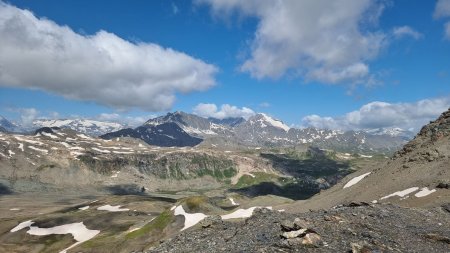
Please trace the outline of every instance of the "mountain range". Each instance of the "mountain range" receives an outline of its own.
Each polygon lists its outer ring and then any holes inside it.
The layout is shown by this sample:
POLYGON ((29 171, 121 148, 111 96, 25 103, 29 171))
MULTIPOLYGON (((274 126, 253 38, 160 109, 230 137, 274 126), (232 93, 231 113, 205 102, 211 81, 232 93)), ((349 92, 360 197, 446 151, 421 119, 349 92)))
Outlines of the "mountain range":
MULTIPOLYGON (((205 118, 192 114, 177 111, 166 115, 150 119, 141 126, 135 129, 142 132, 142 129, 167 123, 172 123, 182 129, 171 136, 177 139, 184 138, 185 133, 193 137, 199 138, 203 140, 201 145, 208 147, 235 148, 245 147, 250 148, 272 147, 273 148, 291 146, 306 146, 313 145, 321 148, 358 153, 391 153, 395 151, 411 138, 412 133, 397 128, 395 132, 388 129, 377 129, 369 131, 342 131, 311 128, 292 128, 288 126, 281 121, 262 113, 258 113, 247 119, 241 118, 231 118, 223 119, 205 118)), ((150 144, 158 145, 158 143, 151 142, 149 137, 155 132, 140 135, 132 134, 129 129, 125 135, 123 131, 108 133, 107 138, 130 136, 136 136, 150 144)), ((189 146, 193 143, 185 143, 181 142, 180 146, 189 146)))
MULTIPOLYGON (((225 149, 244 148, 257 148, 265 147, 274 148, 290 146, 316 146, 320 148, 352 153, 376 153, 391 154, 412 138, 413 133, 399 128, 391 128, 369 129, 361 131, 343 131, 312 128, 297 128, 289 127, 281 121, 263 113, 256 114, 247 119, 241 117, 220 119, 212 118, 206 118, 179 111, 150 119, 140 126, 134 129, 119 123, 85 119, 40 119, 33 121, 33 128, 50 127, 68 128, 92 136, 100 136, 106 139, 110 139, 118 137, 129 137, 141 139, 149 144, 159 146, 194 146, 200 144, 206 147, 217 147, 225 149)), ((2 117, 0 120, 0 124, 6 131, 17 132, 24 128, 19 127, 2 117)))
POLYGON ((37 119, 39 120, 34 120, 32 124, 35 128, 50 127, 68 128, 76 131, 82 133, 87 134, 93 136, 98 136, 106 133, 120 130, 127 127, 126 125, 114 122, 110 122, 94 120, 86 119, 37 119))

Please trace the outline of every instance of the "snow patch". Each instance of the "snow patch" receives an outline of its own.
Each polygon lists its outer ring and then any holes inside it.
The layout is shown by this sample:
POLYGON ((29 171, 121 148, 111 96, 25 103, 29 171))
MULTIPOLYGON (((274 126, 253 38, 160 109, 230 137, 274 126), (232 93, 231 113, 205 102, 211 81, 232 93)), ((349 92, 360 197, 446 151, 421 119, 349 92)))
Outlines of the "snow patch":
POLYGON ((47 137, 49 137, 53 139, 58 139, 59 137, 50 133, 42 132, 42 136, 43 135, 47 137))
POLYGON ((185 219, 184 226, 181 230, 182 231, 186 229, 195 225, 208 216, 202 213, 194 213, 192 214, 186 213, 181 204, 174 209, 174 215, 183 215, 185 219))
POLYGON ((418 192, 415 194, 415 197, 421 198, 419 197, 424 197, 432 193, 436 192, 436 189, 429 190, 428 187, 425 187, 423 188, 418 192))
POLYGON ((70 249, 82 243, 91 239, 97 235, 101 231, 97 230, 91 230, 86 227, 83 222, 68 224, 47 228, 41 228, 31 225, 35 223, 30 220, 21 223, 10 231, 15 232, 27 227, 29 227, 28 234, 33 235, 42 236, 54 234, 71 234, 77 242, 73 244, 67 248, 59 252, 61 253, 66 253, 70 249))
POLYGON ((29 146, 27 147, 36 151, 42 152, 43 153, 48 154, 48 150, 40 149, 36 147, 32 146, 29 146))
POLYGON ((372 173, 370 172, 363 174, 359 176, 352 178, 348 183, 344 185, 344 189, 352 186, 356 184, 370 174, 372 173))
POLYGON ((240 205, 238 203, 234 201, 234 199, 230 197, 229 199, 232 205, 236 206, 240 205))
POLYGON ((100 210, 112 212, 116 212, 129 211, 129 209, 124 208, 120 208, 121 206, 122 205, 112 206, 108 204, 109 205, 105 205, 97 208, 97 210, 100 210))
POLYGON ((412 188, 404 189, 406 190, 396 192, 386 196, 382 197, 380 200, 386 199, 394 196, 397 196, 402 198, 409 194, 418 190, 420 188, 416 187, 410 187, 412 188))
POLYGON ((272 207, 261 207, 257 206, 255 207, 251 207, 247 209, 239 209, 229 214, 223 215, 220 217, 224 220, 230 219, 247 218, 251 217, 253 215, 253 211, 257 208, 264 208, 272 210, 272 207))
POLYGON ((98 152, 103 153, 111 153, 111 151, 107 150, 97 149, 99 148, 92 147, 91 149, 98 152))
POLYGON ((88 206, 90 205, 78 208, 80 210, 85 210, 89 209, 90 206, 88 206))

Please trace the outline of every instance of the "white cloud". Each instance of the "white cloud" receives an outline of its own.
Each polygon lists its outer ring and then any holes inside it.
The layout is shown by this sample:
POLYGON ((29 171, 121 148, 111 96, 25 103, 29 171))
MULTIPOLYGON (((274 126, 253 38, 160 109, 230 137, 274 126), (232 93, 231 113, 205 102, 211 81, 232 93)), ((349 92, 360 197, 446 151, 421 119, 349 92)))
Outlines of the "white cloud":
POLYGON ((32 122, 38 117, 40 113, 37 109, 33 108, 22 108, 17 111, 20 113, 21 125, 26 126, 32 126, 32 122))
POLYGON ((370 0, 306 0, 302 1, 294 0, 249 0, 245 1, 235 0, 200 0, 196 2, 209 4, 216 15, 230 15, 236 13, 257 18, 259 22, 251 46, 251 56, 241 65, 241 70, 248 72, 255 78, 277 78, 289 73, 302 76, 309 80, 315 80, 327 83, 354 82, 361 82, 370 77, 368 62, 377 56, 386 43, 387 35, 380 31, 370 30, 377 23, 384 7, 382 1, 370 0))
POLYGON ((450 17, 450 0, 438 0, 435 8, 434 15, 433 13, 434 18, 437 18, 450 17))
POLYGON ((445 35, 446 39, 450 40, 450 22, 447 22, 445 25, 445 35))
POLYGON ((193 112, 193 113, 203 117, 212 117, 216 118, 221 119, 232 117, 241 117, 246 118, 246 119, 255 114, 255 112, 249 108, 245 107, 239 108, 237 106, 233 106, 228 104, 223 104, 220 109, 219 111, 218 108, 215 104, 207 104, 201 103, 194 107, 193 112))
POLYGON ((214 75, 217 71, 216 67, 183 53, 151 43, 136 43, 125 40, 111 33, 104 31, 100 31, 93 35, 84 35, 78 34, 66 26, 61 26, 45 18, 38 18, 32 13, 4 3, 0 1, 0 86, 7 86, 39 89, 58 94, 70 99, 90 101, 120 109, 126 109, 134 107, 149 111, 169 110, 174 102, 176 92, 185 93, 205 90, 215 85, 214 75))
POLYGON ((155 117, 155 115, 150 115, 145 117, 143 116, 129 116, 123 115, 116 113, 102 113, 96 117, 95 120, 106 121, 111 122, 115 122, 119 123, 133 127, 139 126, 141 125, 149 119, 155 117))
POLYGON ((263 102, 259 104, 260 107, 267 108, 271 106, 271 104, 267 102, 263 102))
MULTIPOLYGON (((433 17, 437 19, 440 18, 446 18, 450 17, 450 0, 438 0, 435 9, 433 17)), ((446 39, 450 40, 450 21, 444 25, 444 34, 446 39)))
POLYGON ((434 119, 450 107, 450 97, 445 97, 441 98, 426 99, 411 103, 400 103, 372 102, 363 106, 358 110, 350 112, 342 116, 334 117, 324 117, 316 115, 311 115, 307 116, 302 119, 302 124, 305 128, 309 126, 321 128, 344 130, 355 130, 381 128, 398 127, 405 129, 413 129, 417 131, 425 124, 434 119))
POLYGON ((394 37, 397 38, 401 38, 409 36, 417 40, 418 39, 420 39, 424 36, 421 33, 408 26, 402 26, 400 27, 395 27, 392 32, 394 37))

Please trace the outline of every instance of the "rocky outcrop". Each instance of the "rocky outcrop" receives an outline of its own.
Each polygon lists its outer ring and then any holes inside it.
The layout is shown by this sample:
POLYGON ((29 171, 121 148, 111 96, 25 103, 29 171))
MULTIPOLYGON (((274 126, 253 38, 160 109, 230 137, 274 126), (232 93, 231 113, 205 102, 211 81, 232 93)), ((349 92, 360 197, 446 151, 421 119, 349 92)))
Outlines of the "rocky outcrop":
POLYGON ((432 146, 440 145, 438 143, 443 140, 449 138, 450 134, 450 109, 445 112, 441 114, 437 120, 431 122, 423 127, 413 140, 404 145, 402 149, 395 153, 394 158, 399 158, 407 156, 415 151, 422 150, 416 157, 410 157, 411 161, 419 160, 423 160, 432 161, 439 158, 439 157, 444 154, 440 154, 439 150, 432 146))

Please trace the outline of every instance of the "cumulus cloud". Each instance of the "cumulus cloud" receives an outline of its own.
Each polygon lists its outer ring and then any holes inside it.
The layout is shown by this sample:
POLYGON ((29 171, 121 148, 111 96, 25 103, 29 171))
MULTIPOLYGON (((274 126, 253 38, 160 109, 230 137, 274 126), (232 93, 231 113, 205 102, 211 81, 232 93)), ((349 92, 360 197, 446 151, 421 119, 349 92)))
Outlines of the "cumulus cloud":
POLYGON ((223 104, 220 109, 219 111, 218 107, 214 104, 209 104, 201 103, 194 107, 193 112, 193 113, 203 117, 211 117, 221 119, 233 117, 241 117, 246 118, 246 119, 255 114, 255 112, 249 108, 245 107, 239 108, 237 106, 233 106, 228 104, 223 104))
POLYGON ((411 37, 417 40, 417 39, 421 39, 423 36, 424 35, 408 26, 403 26, 399 27, 395 27, 392 32, 394 37, 396 38, 411 37))
MULTIPOLYGON (((438 19, 439 18, 449 18, 450 16, 450 0, 438 0, 438 1, 435 8, 434 15, 433 13, 434 18, 438 19)), ((447 22, 444 26, 444 34, 446 39, 450 40, 450 22, 447 22)))
POLYGON ((236 13, 245 16, 255 17, 259 20, 251 47, 251 53, 240 68, 257 78, 278 78, 289 72, 309 79, 327 83, 356 82, 362 82, 371 75, 368 62, 378 56, 379 52, 387 42, 387 35, 381 31, 371 29, 377 22, 384 8, 382 1, 370 0, 307 0, 303 1, 293 0, 282 0, 278 1, 266 0, 249 0, 245 1, 233 0, 198 0, 197 2, 211 6, 213 13, 217 15, 232 15, 236 13))
POLYGON ((214 76, 217 71, 216 67, 183 53, 151 43, 137 43, 128 41, 106 31, 100 31, 93 35, 83 35, 76 33, 68 27, 59 25, 45 18, 39 18, 29 11, 20 9, 0 1, 0 85, 5 86, 40 89, 72 99, 90 101, 120 109, 126 109, 134 107, 149 111, 158 111, 170 109, 175 99, 175 94, 206 90, 215 84, 214 76))
POLYGON ((438 0, 436 4, 435 10, 433 15, 437 20, 437 18, 450 17, 450 0, 438 0))
POLYGON ((434 119, 450 107, 450 97, 445 97, 441 98, 426 99, 411 103, 389 103, 376 101, 367 104, 363 106, 358 110, 350 112, 342 116, 334 117, 324 117, 317 115, 311 115, 307 116, 302 119, 302 125, 306 127, 310 127, 344 130, 356 130, 382 128, 399 127, 405 129, 410 129, 417 131, 425 124, 434 119))

